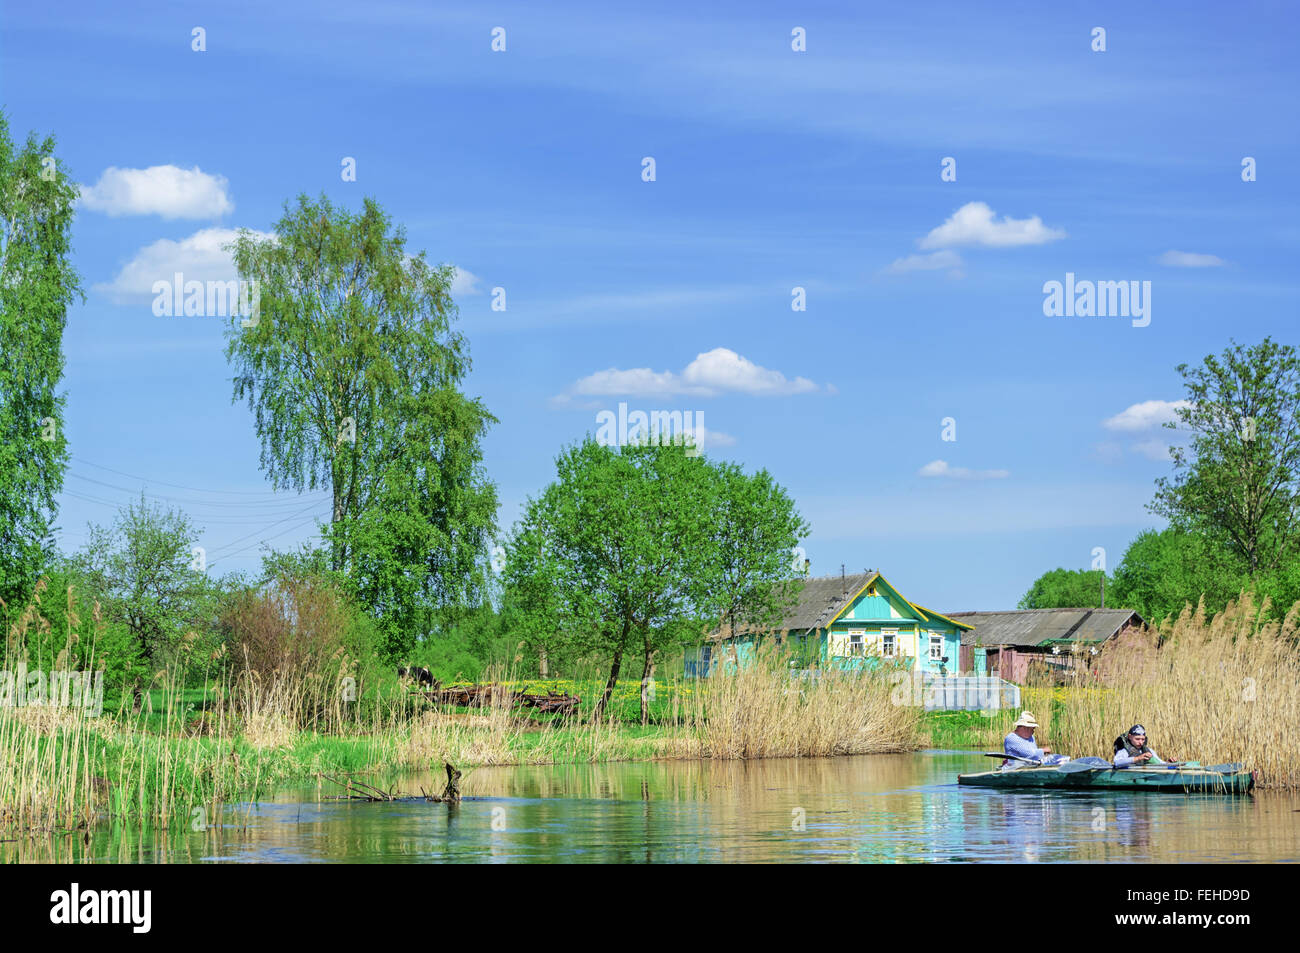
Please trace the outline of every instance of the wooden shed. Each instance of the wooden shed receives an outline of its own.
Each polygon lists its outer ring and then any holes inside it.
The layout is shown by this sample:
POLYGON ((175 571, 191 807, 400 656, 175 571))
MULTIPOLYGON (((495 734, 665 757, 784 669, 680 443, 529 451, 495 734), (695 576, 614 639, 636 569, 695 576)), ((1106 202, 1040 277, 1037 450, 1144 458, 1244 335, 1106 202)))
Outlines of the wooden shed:
POLYGON ((1128 609, 1057 608, 1007 611, 976 611, 948 613, 951 619, 972 626, 961 638, 961 669, 979 674, 996 674, 1009 681, 1024 684, 1032 664, 1064 672, 1094 656, 1102 644, 1121 637, 1124 633, 1142 628, 1146 623, 1136 611, 1128 609))

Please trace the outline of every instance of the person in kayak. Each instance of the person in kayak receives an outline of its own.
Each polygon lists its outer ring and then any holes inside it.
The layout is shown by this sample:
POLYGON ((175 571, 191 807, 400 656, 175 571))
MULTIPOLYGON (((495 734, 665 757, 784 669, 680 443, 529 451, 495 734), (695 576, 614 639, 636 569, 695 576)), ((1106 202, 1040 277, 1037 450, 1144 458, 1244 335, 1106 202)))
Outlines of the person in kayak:
POLYGON ((1114 753, 1114 763, 1116 767, 1124 767, 1132 765, 1157 764, 1164 763, 1147 744, 1146 730, 1141 724, 1135 724, 1124 734, 1117 737, 1113 743, 1114 753))
MULTIPOLYGON (((1034 730, 1039 727, 1032 712, 1025 710, 1014 724, 1013 730, 1004 737, 1004 754, 1044 763, 1053 750, 1049 747, 1038 748, 1034 740, 1034 730)), ((1014 769, 1023 766, 1024 762, 1007 759, 1003 761, 1001 766, 1002 770, 1014 769)))

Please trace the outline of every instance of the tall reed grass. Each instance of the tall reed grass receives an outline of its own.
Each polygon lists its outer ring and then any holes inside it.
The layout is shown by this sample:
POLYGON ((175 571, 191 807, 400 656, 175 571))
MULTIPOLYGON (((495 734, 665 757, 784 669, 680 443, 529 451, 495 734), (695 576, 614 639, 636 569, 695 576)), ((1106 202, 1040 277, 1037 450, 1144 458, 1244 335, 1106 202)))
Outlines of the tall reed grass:
POLYGON ((921 708, 895 704, 894 684, 885 669, 842 670, 827 668, 792 671, 790 652, 775 644, 760 644, 752 660, 739 666, 721 669, 702 683, 701 689, 687 706, 687 719, 705 756, 724 759, 783 757, 811 757, 907 751, 920 746, 921 708))
MULTIPOLYGON (((1190 607, 1160 627, 1160 635, 1148 630, 1104 647, 1095 665, 1080 669, 1064 687, 1032 686, 1024 693, 1024 707, 1033 710, 1041 725, 1038 739, 1064 754, 1112 756, 1114 740, 1136 722, 1147 728, 1149 745, 1165 760, 1198 760, 1204 764, 1240 762, 1256 772, 1261 787, 1300 789, 1300 603, 1281 621, 1269 620, 1269 602, 1257 605, 1249 592, 1209 620, 1202 604, 1194 610, 1190 607)), ((1016 715, 1008 711, 1000 716, 987 741, 999 742, 1016 715)))

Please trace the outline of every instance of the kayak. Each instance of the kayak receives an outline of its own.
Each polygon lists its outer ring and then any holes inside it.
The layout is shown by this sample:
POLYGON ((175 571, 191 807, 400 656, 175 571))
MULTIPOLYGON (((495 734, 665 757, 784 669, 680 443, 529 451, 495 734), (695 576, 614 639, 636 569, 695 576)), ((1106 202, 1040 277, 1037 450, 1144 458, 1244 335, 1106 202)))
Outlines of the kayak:
POLYGON ((1229 794, 1246 794, 1255 786, 1253 772, 1242 770, 1220 772, 1197 766, 1133 766, 1121 768, 1110 767, 1087 770, 1063 770, 1059 766, 1025 766, 1007 771, 998 770, 958 775, 958 784, 1025 790, 1050 789, 1095 789, 1137 791, 1195 792, 1229 794))

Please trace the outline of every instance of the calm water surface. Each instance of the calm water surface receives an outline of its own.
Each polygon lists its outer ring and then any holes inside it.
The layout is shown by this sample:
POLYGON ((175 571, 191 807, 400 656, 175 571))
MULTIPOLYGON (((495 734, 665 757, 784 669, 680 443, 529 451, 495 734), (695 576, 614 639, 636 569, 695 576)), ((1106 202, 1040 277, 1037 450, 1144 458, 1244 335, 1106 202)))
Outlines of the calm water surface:
MULTIPOLYGON (((119 828, 97 832, 88 843, 78 836, 0 844, 0 859, 67 862, 605 862, 632 863, 733 862, 1271 862, 1300 860, 1300 797, 1265 793, 1244 797, 1114 792, 1019 793, 957 786, 956 773, 987 769, 990 760, 967 752, 931 751, 818 760, 786 759, 744 763, 684 762, 480 768, 467 772, 462 785, 466 798, 458 807, 426 802, 344 803, 319 800, 332 789, 297 789, 229 811, 218 829, 151 834, 119 828)), ((442 778, 432 774, 390 779, 399 792, 441 789, 442 778)))

